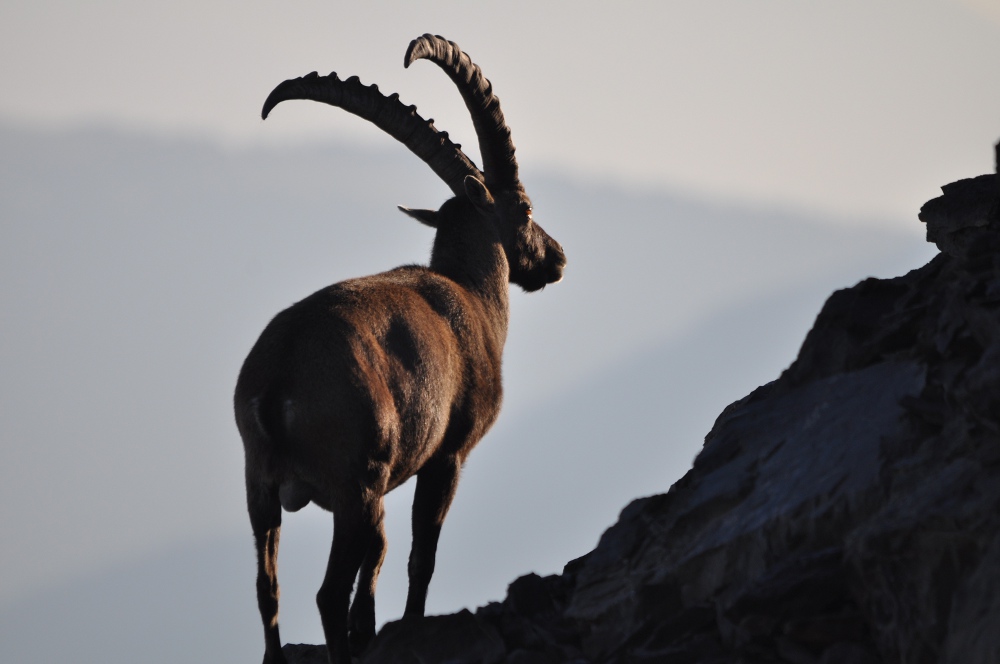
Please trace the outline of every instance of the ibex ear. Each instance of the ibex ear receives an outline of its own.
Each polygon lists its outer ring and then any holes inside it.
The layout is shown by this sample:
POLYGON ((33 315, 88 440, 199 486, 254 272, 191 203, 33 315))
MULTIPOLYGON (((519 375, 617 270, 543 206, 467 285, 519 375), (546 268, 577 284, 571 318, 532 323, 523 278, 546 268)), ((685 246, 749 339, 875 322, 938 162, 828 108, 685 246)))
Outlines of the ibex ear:
POLYGON ((397 206, 399 210, 400 210, 411 217, 432 228, 438 228, 438 211, 423 209, 412 209, 402 206, 397 206))
POLYGON ((470 200, 479 210, 485 214, 490 214, 494 206, 494 199, 484 183, 472 175, 467 175, 464 181, 464 185, 466 194, 470 200))

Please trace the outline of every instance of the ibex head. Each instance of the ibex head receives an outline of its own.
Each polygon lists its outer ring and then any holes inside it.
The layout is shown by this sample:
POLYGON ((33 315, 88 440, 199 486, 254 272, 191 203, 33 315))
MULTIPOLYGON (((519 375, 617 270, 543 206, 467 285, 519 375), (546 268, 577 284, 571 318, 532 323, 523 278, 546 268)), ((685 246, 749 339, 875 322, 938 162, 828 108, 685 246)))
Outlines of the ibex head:
MULTIPOLYGON (((439 231, 435 244, 449 243, 455 233, 465 234, 471 230, 450 228, 453 224, 472 224, 467 206, 472 205, 477 217, 489 223, 503 247, 509 268, 509 281, 530 292, 561 280, 566 261, 562 247, 533 220, 531 202, 519 179, 514 145, 498 99, 480 69, 456 44, 441 37, 427 34, 411 42, 404 59, 405 67, 420 59, 427 59, 441 67, 456 84, 470 112, 479 142, 484 168, 482 172, 444 132, 438 131, 431 120, 424 120, 416 111, 416 107, 402 104, 395 93, 387 97, 381 94, 376 85, 364 86, 356 76, 341 81, 334 72, 321 78, 316 72, 280 83, 267 98, 262 111, 264 119, 279 102, 291 99, 308 99, 336 106, 370 121, 401 142, 431 167, 456 195, 439 210, 400 208, 404 212, 439 231)), ((435 250, 431 263, 447 253, 435 250)))

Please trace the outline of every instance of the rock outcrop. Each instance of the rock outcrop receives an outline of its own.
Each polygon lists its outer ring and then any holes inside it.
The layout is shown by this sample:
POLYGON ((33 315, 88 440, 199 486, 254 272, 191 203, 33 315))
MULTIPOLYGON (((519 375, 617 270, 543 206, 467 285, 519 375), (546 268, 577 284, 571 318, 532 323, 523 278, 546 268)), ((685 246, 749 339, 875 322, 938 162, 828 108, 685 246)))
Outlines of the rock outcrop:
MULTIPOLYGON (((469 612, 387 624, 361 662, 472 662, 522 664, 577 662, 865 664, 879 662, 989 664, 1000 662, 1000 173, 952 183, 920 211, 929 237, 943 251, 927 265, 895 279, 869 279, 830 296, 794 363, 776 380, 728 407, 717 420, 691 470, 665 494, 639 499, 627 506, 593 552, 567 564, 562 575, 542 578, 532 574, 512 582, 506 600, 469 612)), ((324 655, 321 648, 286 646, 293 662, 324 655)))

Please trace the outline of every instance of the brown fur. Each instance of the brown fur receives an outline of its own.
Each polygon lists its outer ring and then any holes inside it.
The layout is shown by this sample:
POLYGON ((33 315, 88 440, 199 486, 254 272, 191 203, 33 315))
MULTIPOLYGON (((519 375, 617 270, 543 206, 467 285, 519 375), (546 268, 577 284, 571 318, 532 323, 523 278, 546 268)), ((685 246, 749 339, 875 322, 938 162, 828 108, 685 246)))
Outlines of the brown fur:
POLYGON ((472 174, 464 178, 465 193, 448 200, 439 211, 404 211, 437 229, 429 267, 405 266, 326 287, 279 313, 264 330, 242 367, 235 392, 236 421, 245 447, 248 508, 258 550, 258 602, 265 631, 265 664, 283 664, 278 626, 277 556, 282 506, 295 511, 311 501, 334 514, 334 537, 326 576, 317 598, 331 664, 345 664, 371 641, 375 631, 374 592, 386 545, 383 529, 383 495, 413 476, 418 477, 413 506, 413 541, 409 564, 410 585, 404 617, 422 617, 441 526, 453 498, 463 460, 496 420, 501 404, 501 356, 507 332, 509 282, 532 292, 560 279, 566 259, 560 246, 532 221, 530 203, 518 181, 487 185, 472 174), (359 587, 348 609, 355 576, 359 587))

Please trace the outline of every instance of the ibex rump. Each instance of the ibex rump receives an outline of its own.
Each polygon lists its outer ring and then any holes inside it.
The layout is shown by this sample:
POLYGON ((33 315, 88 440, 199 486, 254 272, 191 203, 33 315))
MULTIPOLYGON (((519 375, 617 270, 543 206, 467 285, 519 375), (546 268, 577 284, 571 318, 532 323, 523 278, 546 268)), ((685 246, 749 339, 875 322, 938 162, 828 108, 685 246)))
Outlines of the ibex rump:
POLYGON ((428 267, 408 266, 326 287, 278 314, 265 329, 242 366, 235 393, 236 420, 245 446, 247 500, 258 556, 257 597, 265 633, 265 664, 283 663, 278 626, 277 553, 282 507, 294 512, 311 501, 334 514, 334 536, 327 571, 317 599, 331 663, 345 664, 375 636, 374 593, 386 546, 383 528, 383 496, 412 476, 418 476, 413 506, 413 540, 408 569, 410 582, 404 617, 423 616, 441 526, 453 497, 463 460, 496 420, 501 400, 501 357, 507 331, 509 282, 531 292, 560 280, 566 260, 561 247, 532 220, 530 202, 520 182, 510 134, 491 86, 474 63, 454 43, 426 34, 410 43, 404 65, 425 57, 442 68, 455 81, 472 115, 485 165, 481 173, 453 142, 392 95, 388 97, 356 80, 313 74, 281 83, 264 103, 263 118, 284 99, 309 99, 335 105, 376 124, 421 157, 455 193, 438 211, 400 209, 437 230, 428 267), (349 598, 356 575, 359 586, 352 605, 349 598))

